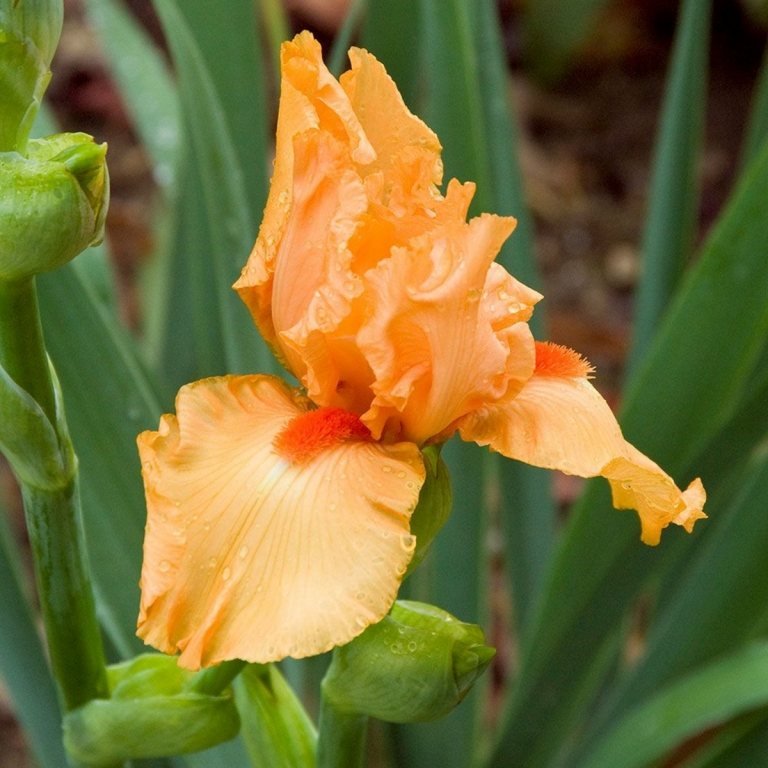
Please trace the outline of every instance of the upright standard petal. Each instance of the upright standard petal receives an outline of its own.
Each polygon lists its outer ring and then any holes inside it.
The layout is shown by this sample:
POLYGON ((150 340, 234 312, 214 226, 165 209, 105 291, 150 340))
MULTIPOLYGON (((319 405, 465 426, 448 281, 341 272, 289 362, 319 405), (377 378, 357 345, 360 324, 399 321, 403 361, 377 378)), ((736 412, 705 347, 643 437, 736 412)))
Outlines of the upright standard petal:
POLYGON ((375 376, 371 408, 362 417, 375 436, 392 433, 421 444, 441 433, 456 420, 485 403, 518 391, 534 370, 534 343, 527 324, 540 295, 513 279, 494 259, 515 225, 514 219, 485 214, 466 222, 466 216, 475 186, 451 181, 445 199, 437 206, 434 224, 406 246, 393 248, 392 256, 367 273, 365 282, 372 315, 361 327, 357 340, 375 376))
POLYGON ((181 388, 177 400, 177 416, 163 416, 158 432, 144 432, 138 438, 148 507, 138 634, 148 643, 169 654, 180 650, 180 666, 196 668, 235 658, 258 663, 317 654, 348 641, 387 614, 412 555, 416 540, 409 534, 409 521, 425 476, 419 450, 408 442, 386 446, 374 442, 356 416, 336 409, 308 410, 306 401, 275 378, 264 376, 232 376, 203 380, 181 388))
POLYGON ((348 151, 351 163, 370 163, 375 157, 375 152, 368 141, 345 92, 323 63, 321 46, 307 31, 281 46, 281 90, 277 124, 274 171, 264 215, 255 246, 235 286, 251 312, 264 338, 271 344, 275 345, 276 333, 271 316, 272 298, 272 278, 283 238, 292 211, 295 167, 294 144, 296 137, 309 130, 315 130, 336 141, 348 151))
POLYGON ((603 398, 588 381, 589 365, 572 350, 554 345, 536 343, 537 363, 535 373, 517 395, 485 406, 470 414, 457 424, 463 439, 486 445, 508 457, 534 465, 584 477, 603 476, 610 481, 615 507, 636 509, 640 517, 643 542, 654 545, 659 542, 662 529, 671 523, 682 525, 690 532, 696 520, 704 517, 703 508, 706 496, 700 481, 695 479, 685 491, 681 491, 664 471, 625 440, 613 413, 603 398))

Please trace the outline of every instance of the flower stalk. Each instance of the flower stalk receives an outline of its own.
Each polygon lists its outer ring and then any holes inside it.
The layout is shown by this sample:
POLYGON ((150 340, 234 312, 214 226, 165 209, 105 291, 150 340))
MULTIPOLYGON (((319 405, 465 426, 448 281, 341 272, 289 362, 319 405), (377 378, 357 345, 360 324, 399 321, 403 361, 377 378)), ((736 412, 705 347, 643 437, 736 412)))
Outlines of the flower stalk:
MULTIPOLYGON (((39 463, 60 466, 59 473, 50 473, 50 480, 44 487, 19 477, 28 531, 34 559, 35 574, 53 670, 64 710, 71 710, 94 698, 108 697, 108 690, 104 654, 96 616, 84 545, 75 457, 64 426, 44 345, 34 278, 26 278, 16 282, 0 281, 0 363, 6 374, 36 402, 55 431, 60 461, 51 461, 49 444, 39 444, 39 463)), ((13 422, 20 414, 4 413, 4 419, 13 422)))
POLYGON ((368 715, 346 712, 339 709, 323 690, 320 707, 317 754, 318 768, 363 768, 368 721, 368 715))

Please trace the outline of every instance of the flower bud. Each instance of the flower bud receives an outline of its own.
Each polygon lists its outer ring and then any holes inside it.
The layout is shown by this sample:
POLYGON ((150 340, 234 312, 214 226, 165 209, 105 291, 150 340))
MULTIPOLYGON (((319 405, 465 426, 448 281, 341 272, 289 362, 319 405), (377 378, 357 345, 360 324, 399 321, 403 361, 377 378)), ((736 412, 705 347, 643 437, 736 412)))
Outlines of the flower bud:
POLYGON ((426 472, 425 481, 420 491, 418 503, 410 521, 410 533, 416 537, 416 549, 408 567, 408 575, 419 565, 426 555, 432 542, 449 517, 452 505, 452 494, 448 469, 441 457, 439 446, 429 446, 421 452, 426 472))
POLYGON ((15 152, 0 153, 0 279, 8 281, 21 279, 56 268, 68 262, 84 249, 101 241, 109 198, 109 179, 105 160, 106 144, 96 145, 90 136, 82 133, 57 134, 42 140, 31 140, 28 145, 28 157, 23 157, 15 152))
POLYGON ((410 601, 397 601, 389 615, 346 646, 336 649, 332 663, 323 681, 323 695, 340 712, 363 714, 387 721, 401 723, 433 720, 445 715, 461 701, 495 654, 495 650, 484 644, 484 635, 479 626, 462 622, 437 607, 410 601))
POLYGON ((234 737, 241 725, 231 692, 212 696, 189 691, 186 687, 193 673, 180 669, 172 656, 146 654, 108 669, 111 699, 93 699, 83 706, 68 713, 64 719, 64 745, 74 764, 97 767, 110 766, 128 760, 182 754, 206 749, 234 737))
POLYGON ((0 151, 13 150, 24 152, 27 138, 50 78, 50 64, 61 33, 63 13, 63 0, 0 0, 0 151))

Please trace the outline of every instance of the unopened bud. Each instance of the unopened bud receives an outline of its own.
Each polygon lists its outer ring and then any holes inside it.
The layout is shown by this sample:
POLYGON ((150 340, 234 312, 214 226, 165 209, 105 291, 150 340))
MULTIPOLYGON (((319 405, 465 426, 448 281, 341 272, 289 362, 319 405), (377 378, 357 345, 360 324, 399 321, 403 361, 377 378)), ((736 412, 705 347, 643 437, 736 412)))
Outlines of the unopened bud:
POLYGON ((66 263, 87 247, 102 241, 109 196, 109 181, 105 157, 106 144, 97 145, 89 135, 81 133, 68 133, 28 142, 26 158, 15 152, 0 153, 0 280, 17 280, 54 269, 66 263))
POLYGON ((0 151, 14 150, 24 152, 27 138, 50 78, 50 64, 61 33, 63 13, 63 0, 0 0, 0 151))
POLYGON ((462 700, 478 677, 487 668, 496 651, 485 644, 484 634, 478 626, 462 622, 437 607, 410 601, 397 601, 389 615, 347 645, 336 649, 332 663, 322 684, 324 697, 340 712, 369 715, 385 721, 402 723, 433 720, 445 715, 462 700))
POLYGON ((232 738, 238 733, 240 722, 231 691, 215 696, 191 692, 187 685, 193 673, 178 668, 175 657, 151 654, 146 654, 108 669, 111 699, 95 699, 64 715, 64 744, 69 755, 75 764, 99 768, 119 764, 127 760, 183 754, 208 748, 232 738))

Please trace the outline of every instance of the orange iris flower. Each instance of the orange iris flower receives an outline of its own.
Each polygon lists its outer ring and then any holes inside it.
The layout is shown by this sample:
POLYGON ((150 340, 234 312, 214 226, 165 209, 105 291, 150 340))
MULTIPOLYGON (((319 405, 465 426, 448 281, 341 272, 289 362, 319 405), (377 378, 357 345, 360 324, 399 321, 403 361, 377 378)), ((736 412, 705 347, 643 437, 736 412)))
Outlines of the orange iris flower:
POLYGON ((455 434, 523 462, 587 477, 601 475, 610 481, 615 507, 638 510, 644 543, 657 544, 662 528, 673 522, 690 530, 702 514, 705 492, 697 479, 682 493, 664 471, 624 440, 610 408, 589 382, 590 365, 571 349, 534 341, 527 322, 541 296, 512 277, 493 259, 516 224, 513 218, 485 214, 466 221, 475 185, 451 180, 443 197, 440 145, 435 133, 409 111, 382 65, 363 49, 350 50, 351 69, 337 81, 322 63, 320 45, 306 32, 282 46, 282 81, 273 179, 257 243, 235 286, 273 350, 302 384, 302 393, 270 375, 226 376, 197 381, 179 390, 175 415, 163 415, 158 429, 138 436, 148 508, 138 634, 164 652, 181 652, 179 664, 193 669, 234 658, 258 662, 313 655, 349 641, 389 611, 415 547, 408 525, 426 475, 419 448, 455 434))

